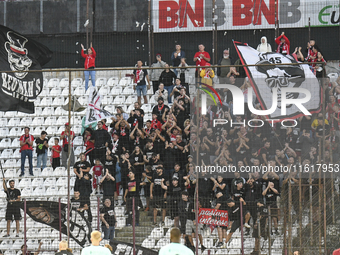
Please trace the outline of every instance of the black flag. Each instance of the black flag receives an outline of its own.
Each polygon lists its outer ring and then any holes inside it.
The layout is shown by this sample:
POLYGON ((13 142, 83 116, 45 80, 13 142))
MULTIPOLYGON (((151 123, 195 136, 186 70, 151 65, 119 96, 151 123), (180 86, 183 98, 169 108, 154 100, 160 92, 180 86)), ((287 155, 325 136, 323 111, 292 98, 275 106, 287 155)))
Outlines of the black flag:
POLYGON ((1 87, 0 92, 0 111, 18 111, 26 113, 34 113, 34 101, 43 89, 43 76, 41 72, 27 72, 30 70, 41 70, 42 66, 49 62, 52 56, 52 52, 47 47, 16 32, 6 27, 0 25, 0 83, 1 87), (15 71, 13 72, 5 72, 7 71, 15 71))
MULTIPOLYGON (((33 220, 43 224, 45 224, 59 231, 60 229, 63 234, 67 235, 67 204, 60 203, 61 211, 59 215, 59 203, 52 201, 26 201, 26 212, 33 220)), ((90 234, 92 231, 91 224, 84 216, 84 214, 71 207, 70 218, 70 237, 77 243, 82 247, 90 243, 90 234)), ((24 203, 21 203, 21 209, 24 210, 24 203)))

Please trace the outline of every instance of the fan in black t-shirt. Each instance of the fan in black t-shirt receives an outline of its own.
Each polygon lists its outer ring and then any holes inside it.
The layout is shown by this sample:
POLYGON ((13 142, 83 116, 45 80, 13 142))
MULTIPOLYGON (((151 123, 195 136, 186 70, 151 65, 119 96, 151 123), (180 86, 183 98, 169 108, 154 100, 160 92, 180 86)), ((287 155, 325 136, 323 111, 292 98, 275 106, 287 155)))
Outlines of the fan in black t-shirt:
POLYGON ((124 197, 124 201, 126 202, 127 206, 126 205, 126 210, 128 213, 128 217, 126 225, 128 226, 132 224, 133 208, 133 202, 134 204, 134 208, 136 224, 138 227, 139 223, 139 212, 138 207, 140 204, 139 196, 140 184, 139 180, 136 179, 134 171, 130 170, 129 173, 129 180, 127 186, 128 186, 125 192, 124 197))
POLYGON ((74 173, 75 173, 77 177, 75 181, 74 188, 74 190, 79 190, 80 180, 82 178, 80 170, 81 171, 88 173, 90 171, 91 165, 87 160, 86 162, 86 157, 84 153, 81 153, 80 156, 80 161, 76 162, 74 166, 74 173))
POLYGON ((165 190, 161 188, 162 179, 166 180, 166 178, 164 174, 163 173, 163 167, 159 166, 156 169, 156 173, 154 173, 151 184, 150 189, 150 198, 152 201, 154 208, 154 225, 157 225, 157 209, 162 209, 162 224, 163 226, 164 222, 166 214, 165 192, 165 190))
POLYGON ((10 227, 10 223, 12 222, 13 218, 13 216, 16 223, 16 237, 19 237, 19 222, 21 219, 20 206, 21 194, 20 190, 14 188, 14 184, 15 184, 14 180, 10 180, 9 183, 10 187, 8 188, 6 184, 6 180, 7 179, 3 178, 3 184, 4 192, 6 193, 7 197, 7 206, 5 218, 7 222, 7 235, 3 236, 5 237, 9 237, 10 227))
POLYGON ((104 233, 104 239, 107 240, 113 241, 115 228, 117 225, 116 214, 115 216, 114 208, 111 204, 111 200, 110 199, 106 199, 104 202, 104 206, 100 211, 100 218, 102 222, 102 230, 104 233))

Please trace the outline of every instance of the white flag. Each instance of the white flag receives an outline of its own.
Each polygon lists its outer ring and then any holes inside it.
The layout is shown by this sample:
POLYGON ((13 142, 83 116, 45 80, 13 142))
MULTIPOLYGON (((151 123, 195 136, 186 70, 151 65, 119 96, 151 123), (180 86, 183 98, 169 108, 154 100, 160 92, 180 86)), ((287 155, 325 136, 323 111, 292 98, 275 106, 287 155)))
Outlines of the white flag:
MULTIPOLYGON (((321 87, 317 79, 307 64, 289 65, 292 63, 298 63, 292 56, 275 53, 261 53, 249 46, 238 42, 234 42, 235 47, 242 63, 247 65, 280 64, 288 64, 286 65, 250 66, 244 67, 247 75, 251 82, 254 91, 263 111, 264 110, 270 109, 273 103, 272 88, 277 88, 278 93, 276 101, 277 100, 278 105, 275 111, 267 117, 271 119, 276 119, 281 120, 289 118, 290 119, 295 119, 303 115, 299 108, 292 104, 287 106, 286 116, 281 114, 281 88, 301 88, 309 90, 311 93, 311 99, 302 105, 312 114, 319 111, 321 103, 321 87)), ((300 99, 305 97, 304 93, 295 92, 286 94, 286 99, 300 99)))
POLYGON ((89 100, 87 109, 86 116, 85 124, 86 126, 94 122, 96 122, 100 120, 113 117, 113 114, 103 109, 101 109, 101 96, 95 88, 96 87, 90 86, 89 89, 89 100))

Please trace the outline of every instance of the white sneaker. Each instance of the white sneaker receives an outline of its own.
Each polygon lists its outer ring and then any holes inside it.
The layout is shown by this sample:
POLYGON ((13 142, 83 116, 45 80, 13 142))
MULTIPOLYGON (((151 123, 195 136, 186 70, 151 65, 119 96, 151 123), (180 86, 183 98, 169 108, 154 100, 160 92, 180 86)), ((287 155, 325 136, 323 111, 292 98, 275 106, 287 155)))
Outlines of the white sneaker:
POLYGON ((247 223, 245 223, 244 226, 249 229, 251 228, 249 224, 247 223))

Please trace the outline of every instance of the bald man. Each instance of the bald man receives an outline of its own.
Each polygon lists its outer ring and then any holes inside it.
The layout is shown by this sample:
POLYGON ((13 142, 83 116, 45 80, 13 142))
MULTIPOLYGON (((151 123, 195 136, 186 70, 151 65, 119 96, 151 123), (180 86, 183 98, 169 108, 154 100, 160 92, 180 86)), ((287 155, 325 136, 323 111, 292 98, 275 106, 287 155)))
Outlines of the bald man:
POLYGON ((91 241, 92 245, 87 247, 82 250, 81 255, 111 255, 110 249, 100 246, 100 243, 102 239, 101 237, 101 233, 98 231, 93 231, 91 234, 91 241))
POLYGON ((181 233, 179 228, 175 227, 171 229, 170 234, 170 239, 171 243, 161 248, 159 252, 159 255, 174 255, 172 254, 181 255, 194 255, 193 251, 184 245, 183 245, 180 243, 181 233))
POLYGON ((58 252, 54 255, 73 255, 73 253, 69 251, 68 250, 68 244, 66 240, 62 240, 59 244, 59 252, 58 252))

